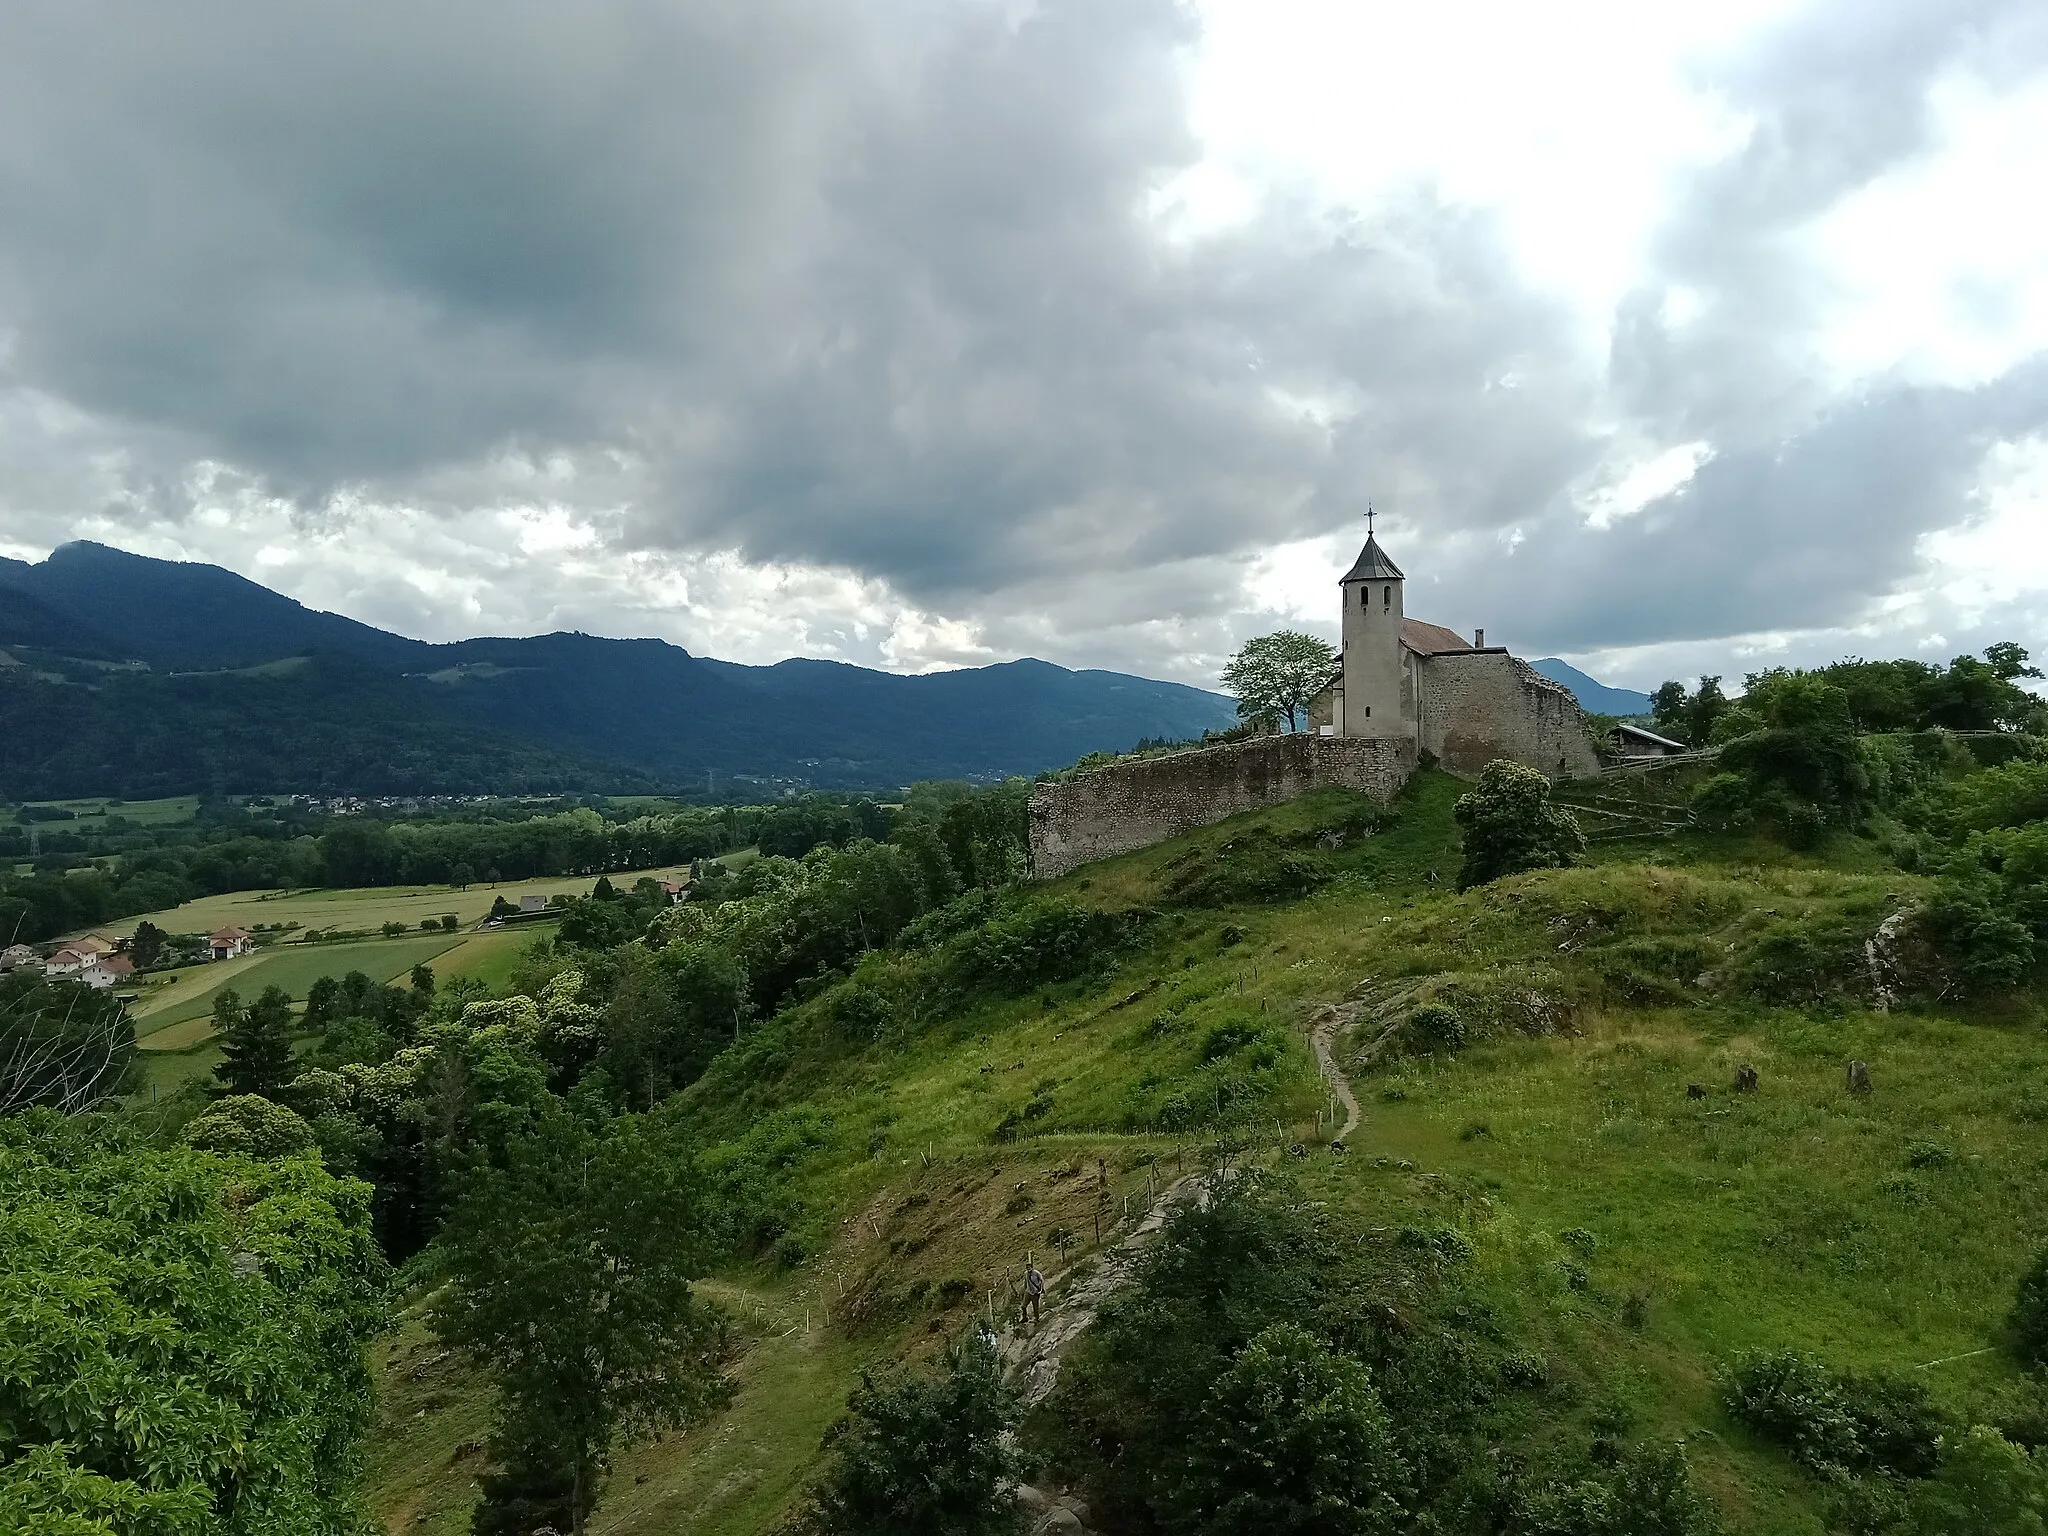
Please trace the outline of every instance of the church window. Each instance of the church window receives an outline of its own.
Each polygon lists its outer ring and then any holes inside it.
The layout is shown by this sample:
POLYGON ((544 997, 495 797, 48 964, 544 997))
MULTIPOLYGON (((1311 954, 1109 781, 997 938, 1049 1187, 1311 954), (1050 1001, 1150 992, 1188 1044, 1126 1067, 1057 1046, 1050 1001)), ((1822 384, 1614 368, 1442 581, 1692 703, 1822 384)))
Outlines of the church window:
POLYGON ((1391 604, 1391 587, 1390 585, 1383 588, 1383 609, 1390 610, 1391 604))

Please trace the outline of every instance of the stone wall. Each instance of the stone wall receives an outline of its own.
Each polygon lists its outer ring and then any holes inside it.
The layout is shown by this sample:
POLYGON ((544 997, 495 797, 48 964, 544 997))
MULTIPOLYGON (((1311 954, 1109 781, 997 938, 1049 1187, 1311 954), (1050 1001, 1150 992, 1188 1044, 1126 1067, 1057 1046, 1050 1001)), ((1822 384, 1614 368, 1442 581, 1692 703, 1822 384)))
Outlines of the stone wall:
POLYGON ((1504 757, 1537 769, 1554 778, 1596 773, 1600 763, 1585 715, 1571 691, 1537 673, 1528 664, 1502 650, 1445 652, 1418 660, 1420 691, 1419 745, 1449 772, 1473 778, 1491 761, 1504 757))
POLYGON ((1039 878, 1051 878, 1093 861, 1146 846, 1245 811, 1284 802, 1325 784, 1349 788, 1385 800, 1395 794, 1415 768, 1415 750, 1410 741, 1324 738, 1304 731, 1122 763, 1033 787, 1029 808, 1032 872, 1039 878))

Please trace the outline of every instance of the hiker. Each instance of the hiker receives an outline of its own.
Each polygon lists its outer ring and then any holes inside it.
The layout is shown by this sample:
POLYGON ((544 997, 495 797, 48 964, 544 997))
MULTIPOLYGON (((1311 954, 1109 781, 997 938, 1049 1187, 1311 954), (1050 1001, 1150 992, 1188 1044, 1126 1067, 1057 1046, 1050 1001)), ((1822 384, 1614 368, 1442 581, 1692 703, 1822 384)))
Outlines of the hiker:
POLYGON ((1034 1326, 1039 1322, 1040 1303, 1045 1287, 1044 1277, 1032 1261, 1027 1258, 1024 1287, 1023 1315, 1019 1317, 1021 1324, 1027 1317, 1034 1326))

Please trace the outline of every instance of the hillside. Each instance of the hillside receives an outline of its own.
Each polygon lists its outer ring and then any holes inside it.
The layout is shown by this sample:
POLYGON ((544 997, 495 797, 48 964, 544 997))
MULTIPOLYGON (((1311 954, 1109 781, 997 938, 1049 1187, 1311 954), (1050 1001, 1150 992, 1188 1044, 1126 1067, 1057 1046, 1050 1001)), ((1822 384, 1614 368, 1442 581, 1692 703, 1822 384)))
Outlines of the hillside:
POLYGON ((427 644, 314 610, 216 567, 159 561, 79 542, 34 565, 0 559, 0 647, 0 675, 10 716, 40 720, 41 728, 0 748, 0 796, 149 795, 214 789, 500 790, 542 781, 550 788, 682 787, 739 774, 848 787, 894 787, 921 779, 1031 774, 1100 750, 1125 751, 1144 738, 1187 739, 1235 721, 1232 701, 1196 688, 1102 671, 1074 671, 1033 660, 915 677, 808 659, 755 668, 701 658, 667 642, 559 634, 427 644), (279 691, 261 669, 311 655, 325 663, 308 685, 279 691), (440 736, 457 748, 443 765, 418 748, 424 736, 440 736), (375 719, 383 739, 331 748, 375 719), (123 738, 176 745, 144 752, 123 738))
MULTIPOLYGON (((705 1286, 738 1327, 737 1400, 707 1426, 631 1452, 617 1464, 600 1520, 607 1532, 734 1536, 776 1530, 821 1464, 820 1440, 868 1362, 924 1356, 974 1318, 1006 1320, 1027 1253, 1052 1274, 1052 1306, 1098 1271, 1160 1193, 1218 1157, 1253 1171, 1275 1222, 1308 1222, 1298 1243, 1225 1270, 1219 1337, 1260 1307, 1353 1333, 1433 1499, 1499 1499, 1503 1531, 1666 1531, 1678 1524, 1531 1523, 1511 1510, 1576 1508, 1683 1444, 1692 1484, 1736 1532, 1817 1533, 1893 1485, 1815 1475, 1725 1407, 1721 1382, 1743 1351, 1802 1349, 1837 1371, 1894 1371, 1953 1424, 1996 1424, 2031 1445, 2043 1404, 2008 1352, 2002 1321, 2037 1241, 2048 1158, 2048 1048, 2033 991, 1975 1010, 1925 1003, 1879 1012, 1861 946, 1923 884, 1844 835, 1805 855, 1737 833, 1598 844, 1593 867, 1535 872, 1458 894, 1457 781, 1424 773, 1388 813, 1333 790, 1088 869, 1037 894, 1038 905, 929 949, 902 945, 750 1030, 671 1106, 754 1216, 750 1249, 705 1286), (1319 1033, 1363 1110, 1344 1152, 1329 1145, 1338 1105, 1317 1073, 1319 1033), (1029 911, 1094 913, 1052 950, 1031 950, 1029 911), (1310 1260, 1333 1266, 1302 1301, 1285 1304, 1273 1275, 1310 1260), (1870 1094, 1845 1087, 1849 1059, 1869 1063, 1870 1094), (1734 1090, 1740 1066, 1756 1068, 1757 1092, 1734 1090)), ((392 1532, 465 1531, 487 1402, 479 1384, 412 1321, 387 1345, 372 1471, 374 1508, 392 1532)), ((1091 1500, 1101 1529, 1146 1530, 1135 1430, 1115 1430, 1136 1333, 1119 1321, 1071 1346, 1056 1389, 1026 1424, 1026 1443, 1091 1500)), ((1154 1328, 1170 1328, 1202 1271, 1185 1259, 1139 1267, 1154 1328)))

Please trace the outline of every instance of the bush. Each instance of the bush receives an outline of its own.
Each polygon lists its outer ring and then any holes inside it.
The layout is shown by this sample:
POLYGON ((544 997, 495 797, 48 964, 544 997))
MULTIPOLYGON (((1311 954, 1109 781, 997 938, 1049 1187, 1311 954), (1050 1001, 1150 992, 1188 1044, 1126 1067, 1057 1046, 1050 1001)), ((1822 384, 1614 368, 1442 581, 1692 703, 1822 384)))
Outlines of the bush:
POLYGON ((400 921, 387 921, 381 926, 381 931, 385 937, 396 937, 405 934, 408 930, 406 924, 400 921))
POLYGON ((1407 1031, 1416 1048, 1425 1052, 1455 1053, 1462 1048, 1466 1038, 1463 1021, 1455 1009, 1443 1003, 1431 1003, 1418 1008, 1407 1021, 1407 1031))
POLYGON ((226 1155, 238 1155, 268 1161, 308 1151, 315 1145, 315 1135, 306 1121, 290 1109, 258 1095, 246 1094, 223 1098, 187 1125, 182 1136, 187 1145, 226 1155))
POLYGON ((1473 790, 1458 800, 1453 813, 1463 832, 1463 860, 1458 881, 1461 891, 1517 872, 1573 865, 1585 850, 1585 839, 1574 816, 1550 803, 1551 782, 1534 769, 1500 759, 1486 766, 1473 790))
POLYGON ((2043 1245, 2018 1283, 2014 1305, 2009 1317, 2009 1323, 2020 1358, 2031 1365, 2048 1365, 2048 1245, 2043 1245))
POLYGON ((1711 1506, 1693 1487, 1683 1448, 1675 1446, 1639 1447, 1622 1453, 1612 1473, 1545 1485, 1526 1500, 1513 1529, 1529 1536, 1708 1536, 1720 1528, 1711 1506))
POLYGON ((1029 901, 967 933, 959 942, 956 960, 970 982, 989 985, 1008 995, 1021 995, 1040 985, 1079 976, 1106 962, 1144 923, 1142 914, 1102 912, 1061 897, 1029 901))
POLYGON ((1412 1476, 1395 1443, 1390 1419, 1365 1366, 1332 1350, 1299 1326, 1279 1323, 1256 1336, 1215 1383, 1187 1451, 1188 1471, 1177 1501, 1187 1514, 1180 1528, 1207 1536, 1313 1536, 1332 1530, 1364 1536, 1397 1531, 1407 1524, 1402 1502, 1412 1495, 1412 1476))
POLYGON ((1009 1437, 1021 1415, 1016 1394, 1006 1382, 993 1342, 976 1333, 951 1345, 935 1375, 865 1371, 842 1416, 823 1440, 832 1463, 815 1493, 817 1525, 828 1536, 990 1536, 1015 1529, 1019 1521, 1009 1486, 1023 1470, 1009 1437))
POLYGON ((1948 1426, 1921 1381, 1872 1373, 1836 1373, 1812 1357, 1794 1350, 1746 1356, 1730 1371, 1725 1399, 1729 1412, 1767 1438, 1785 1446, 1797 1462, 1822 1475, 1880 1472, 1913 1479, 1931 1476, 1937 1467, 1942 1436, 1948 1426))

